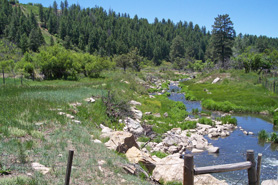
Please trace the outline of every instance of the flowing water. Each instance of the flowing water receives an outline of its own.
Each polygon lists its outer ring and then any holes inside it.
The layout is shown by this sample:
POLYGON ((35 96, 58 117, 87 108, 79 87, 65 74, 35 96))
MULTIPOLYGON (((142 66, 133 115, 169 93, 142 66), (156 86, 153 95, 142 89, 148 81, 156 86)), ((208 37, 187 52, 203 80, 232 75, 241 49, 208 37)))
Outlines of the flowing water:
MULTIPOLYGON (((220 153, 212 155, 206 152, 194 154, 194 164, 198 167, 222 164, 241 162, 246 161, 246 151, 250 149, 255 150, 255 159, 258 153, 263 153, 262 159, 261 180, 274 179, 278 179, 278 147, 276 144, 264 143, 260 143, 258 140, 258 132, 264 129, 269 133, 278 131, 273 129, 273 124, 263 119, 258 117, 258 115, 232 115, 237 119, 238 127, 241 127, 248 132, 253 132, 255 135, 246 135, 238 129, 234 130, 229 137, 213 140, 206 136, 204 137, 211 143, 215 146, 220 148, 220 153)), ((243 170, 239 171, 221 173, 213 174, 217 179, 224 180, 230 184, 247 184, 248 179, 247 174, 247 170, 243 170)), ((184 94, 178 93, 179 89, 175 84, 170 84, 170 88, 171 96, 168 98, 175 101, 182 101, 186 106, 188 112, 192 112, 190 111, 197 108, 202 111, 201 102, 197 101, 189 101, 185 100, 184 94)), ((217 116, 213 114, 212 116, 217 116)))

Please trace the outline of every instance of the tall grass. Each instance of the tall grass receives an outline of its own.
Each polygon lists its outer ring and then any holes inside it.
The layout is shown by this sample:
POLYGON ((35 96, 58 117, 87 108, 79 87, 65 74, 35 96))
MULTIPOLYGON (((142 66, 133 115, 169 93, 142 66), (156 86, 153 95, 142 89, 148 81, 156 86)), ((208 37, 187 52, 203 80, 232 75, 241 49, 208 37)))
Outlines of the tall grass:
MULTIPOLYGON (((212 110, 218 110, 227 112, 231 110, 238 112, 254 112, 256 113, 264 110, 268 110, 273 111, 278 103, 278 96, 270 92, 261 85, 257 83, 258 76, 253 73, 245 74, 240 71, 231 71, 231 76, 228 80, 227 78, 216 84, 211 84, 211 81, 207 81, 203 83, 194 83, 194 81, 189 82, 184 82, 183 85, 196 99, 204 101, 201 104, 206 108, 212 110), (208 92, 203 89, 207 89, 210 93, 206 93, 208 92)), ((195 82, 202 79, 203 78, 198 78, 195 82)), ((217 76, 217 74, 213 74, 213 76, 217 76)))
POLYGON ((64 180, 68 149, 75 149, 71 182, 74 184, 112 184, 125 179, 128 184, 147 184, 139 178, 125 174, 119 166, 128 162, 114 153, 101 144, 95 144, 92 140, 92 134, 95 138, 99 138, 100 132, 97 128, 100 123, 108 125, 117 129, 118 123, 112 121, 106 114, 106 108, 102 101, 101 97, 106 97, 109 91, 115 94, 117 101, 123 100, 127 102, 133 99, 137 99, 142 94, 146 93, 146 90, 137 84, 136 77, 131 74, 121 74, 111 72, 103 75, 103 78, 95 79, 82 79, 78 81, 28 81, 28 85, 6 85, 0 86, 0 103, 1 107, 0 112, 0 155, 5 154, 0 160, 11 170, 12 174, 24 174, 31 172, 30 165, 31 162, 38 162, 52 169, 47 175, 34 174, 34 178, 14 178, 10 180, 0 180, 0 184, 3 182, 13 184, 38 184, 37 182, 44 184, 62 184, 64 180), (59 111, 72 114, 72 109, 76 110, 75 118, 81 121, 80 125, 74 123, 65 116, 58 115, 59 111), (105 174, 99 170, 98 163, 101 159, 107 162, 101 168, 109 173, 111 178, 105 178, 105 174), (93 96, 96 100, 95 104, 85 102, 84 99, 93 96), (82 105, 76 108, 68 104, 79 101, 82 105), (120 81, 123 79, 129 82, 128 84, 120 81), (117 176, 118 172, 121 176, 117 176))

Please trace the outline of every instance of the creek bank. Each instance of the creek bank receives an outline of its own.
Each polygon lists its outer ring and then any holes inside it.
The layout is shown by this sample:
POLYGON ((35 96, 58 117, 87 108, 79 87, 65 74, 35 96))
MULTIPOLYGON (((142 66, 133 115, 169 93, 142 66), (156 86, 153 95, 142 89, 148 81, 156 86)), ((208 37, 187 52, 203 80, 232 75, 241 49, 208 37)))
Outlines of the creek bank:
MULTIPOLYGON (((181 181, 182 179, 183 159, 180 158, 182 153, 189 149, 192 153, 198 151, 198 152, 207 151, 211 153, 219 153, 219 148, 211 145, 204 136, 210 132, 214 132, 218 131, 220 133, 229 132, 233 130, 233 125, 220 125, 222 122, 218 122, 215 127, 198 123, 196 129, 184 130, 180 128, 173 128, 162 135, 163 140, 159 143, 151 142, 144 143, 136 142, 135 138, 142 135, 147 135, 146 127, 150 133, 151 131, 151 126, 141 125, 142 112, 135 106, 141 106, 140 102, 131 101, 130 105, 132 106, 133 117, 128 117, 118 122, 125 124, 124 131, 115 131, 101 124, 102 132, 101 137, 109 137, 109 141, 105 143, 108 148, 126 154, 126 156, 131 163, 143 165, 149 173, 153 172, 152 178, 158 181, 163 180, 164 182, 173 181, 181 181), (151 156, 151 152, 161 152, 166 153, 169 155, 162 159, 155 156, 151 156), (174 161, 182 161, 177 165, 173 164, 174 161), (139 149, 143 144, 145 148, 139 149), (166 169, 168 173, 164 174, 166 169), (165 169, 166 165, 169 168, 165 169), (149 150, 146 149, 148 146, 149 150)), ((208 178, 212 185, 213 184, 223 184, 223 181, 220 181, 210 175, 204 175, 195 177, 196 184, 203 184, 208 178)), ((164 113, 163 117, 167 117, 167 113, 164 113)), ((188 117, 184 120, 191 120, 192 119, 188 117)))

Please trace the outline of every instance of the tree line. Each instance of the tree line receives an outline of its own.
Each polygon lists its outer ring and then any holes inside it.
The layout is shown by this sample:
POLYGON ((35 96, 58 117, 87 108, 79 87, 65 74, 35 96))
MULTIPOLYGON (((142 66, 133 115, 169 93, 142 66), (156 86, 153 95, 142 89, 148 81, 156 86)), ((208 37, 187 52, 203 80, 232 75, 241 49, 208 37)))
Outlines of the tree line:
MULTIPOLYGON (((108 12, 101 7, 87 8, 82 8, 77 4, 69 5, 67 0, 61 1, 59 6, 55 0, 52 6, 44 7, 40 4, 31 5, 38 7, 38 12, 36 15, 32 12, 22 11, 24 7, 16 1, 0 0, 0 36, 8 39, 20 47, 23 54, 29 51, 39 52, 39 47, 45 44, 40 27, 47 30, 52 35, 50 45, 54 45, 53 37, 57 38, 58 43, 68 49, 106 58, 109 57, 111 61, 115 61, 117 65, 124 68, 131 67, 139 72, 143 65, 159 65, 164 61, 172 62, 174 69, 184 69, 201 70, 205 67, 212 67, 219 62, 222 67, 227 67, 245 68, 247 72, 251 70, 259 70, 265 68, 273 67, 276 57, 261 57, 261 62, 256 62, 260 64, 259 67, 250 67, 251 63, 255 61, 253 55, 263 56, 267 55, 276 56, 275 52, 278 48, 278 38, 269 38, 265 36, 244 35, 240 34, 236 35, 231 18, 226 14, 217 16, 214 22, 212 32, 207 31, 206 27, 186 21, 182 22, 174 23, 169 19, 168 20, 162 19, 161 21, 156 18, 153 23, 149 23, 147 19, 140 18, 136 15, 132 18, 126 13, 122 14, 109 10, 108 12), (266 59, 271 58, 271 62, 267 63, 266 59), (243 61, 248 57, 253 59, 243 61)), ((48 78, 61 77, 51 73, 48 78)))

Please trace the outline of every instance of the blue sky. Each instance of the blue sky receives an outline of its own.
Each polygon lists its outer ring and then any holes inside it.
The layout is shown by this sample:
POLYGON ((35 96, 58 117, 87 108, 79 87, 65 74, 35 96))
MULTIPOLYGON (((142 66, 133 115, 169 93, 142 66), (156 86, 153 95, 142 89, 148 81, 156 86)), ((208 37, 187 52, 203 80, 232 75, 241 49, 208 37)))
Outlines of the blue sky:
MULTIPOLYGON (((147 18, 151 23, 156 16, 161 22, 162 18, 167 19, 169 18, 175 23, 182 21, 192 22, 200 26, 206 26, 207 30, 211 30, 214 22, 214 18, 219 14, 229 14, 237 34, 239 33, 257 35, 265 35, 269 37, 274 37, 278 38, 278 0, 68 0, 69 4, 79 3, 82 8, 100 6, 107 10, 111 9, 118 13, 128 13, 132 18, 136 13, 139 18, 147 18)), ((45 6, 51 5, 54 1, 38 0, 19 0, 21 4, 30 2, 37 3, 41 3, 45 6)), ((59 5, 61 0, 56 0, 59 5)))

